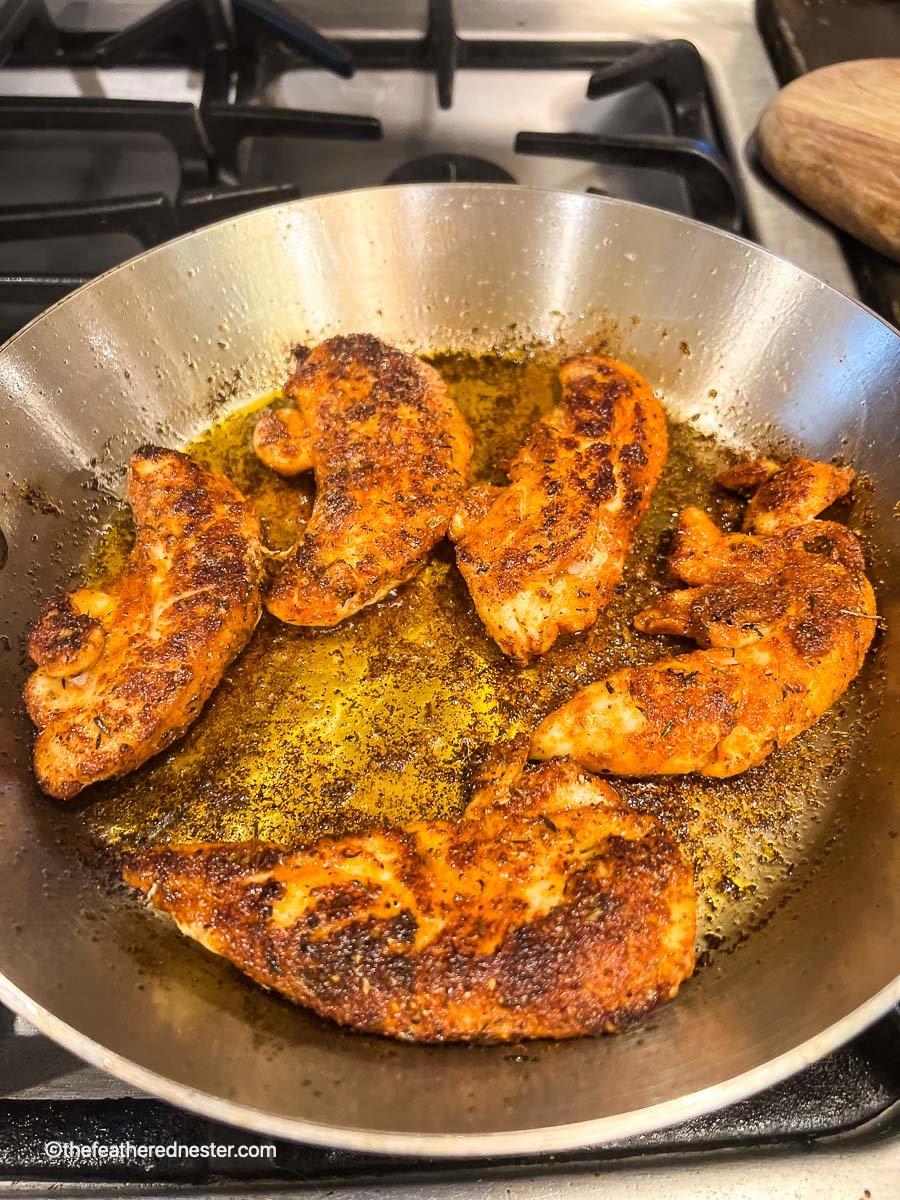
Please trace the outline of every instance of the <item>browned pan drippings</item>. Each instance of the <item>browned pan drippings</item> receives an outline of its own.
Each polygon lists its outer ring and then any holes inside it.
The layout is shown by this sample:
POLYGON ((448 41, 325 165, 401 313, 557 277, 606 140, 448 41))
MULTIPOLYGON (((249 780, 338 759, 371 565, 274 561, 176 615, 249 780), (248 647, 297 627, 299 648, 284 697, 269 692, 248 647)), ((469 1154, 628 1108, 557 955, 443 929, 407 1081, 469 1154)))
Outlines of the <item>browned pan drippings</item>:
MULTIPOLYGON (((160 842, 261 840, 290 844, 320 833, 461 813, 467 800, 469 776, 490 745, 529 729, 577 688, 628 663, 652 661, 678 649, 674 639, 644 637, 631 630, 631 618, 667 585, 660 539, 688 503, 707 507, 719 522, 734 527, 743 504, 711 483, 728 458, 723 449, 685 424, 670 424, 670 458, 616 595, 593 629, 583 636, 564 638, 533 665, 523 670, 505 659, 482 627, 445 542, 419 577, 386 600, 329 630, 294 629, 267 617, 184 741, 134 776, 97 790, 97 801, 83 816, 93 834, 122 851, 160 842)), ((870 665, 831 715, 761 767, 731 780, 669 779, 616 783, 625 800, 655 814, 687 844, 699 871, 701 947, 731 942, 770 913, 824 843, 826 780, 840 768, 851 724, 871 699, 864 680, 874 672, 870 665)), ((479 358, 460 356, 434 358, 475 434, 474 476, 502 482, 501 464, 517 449, 532 421, 554 403, 555 364, 545 357, 479 358)), ((284 480, 262 466, 249 448, 255 413, 269 397, 215 425, 187 448, 195 457, 227 474, 257 507, 270 548, 289 546, 312 506, 312 478, 284 480)), ((128 545, 127 517, 109 530, 89 572, 94 581, 117 573, 128 545)))

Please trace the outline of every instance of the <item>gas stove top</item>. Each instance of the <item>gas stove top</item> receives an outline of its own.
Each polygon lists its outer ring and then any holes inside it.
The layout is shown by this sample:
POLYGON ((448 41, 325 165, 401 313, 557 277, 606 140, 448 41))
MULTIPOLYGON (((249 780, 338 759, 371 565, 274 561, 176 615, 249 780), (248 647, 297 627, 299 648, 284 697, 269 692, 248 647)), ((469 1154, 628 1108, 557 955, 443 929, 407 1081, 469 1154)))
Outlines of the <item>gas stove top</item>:
POLYGON ((716 3, 716 23, 704 21, 693 4, 605 3, 601 24, 593 4, 515 6, 467 4, 445 0, 366 7, 367 27, 359 27, 357 5, 309 2, 303 10, 328 36, 261 0, 242 0, 233 10, 217 1, 174 0, 166 5, 50 3, 45 18, 0 29, 7 60, 0 72, 0 151, 6 167, 0 222, 0 333, 10 334, 48 303, 115 263, 178 233, 249 208, 294 196, 402 181, 506 179, 533 186, 593 191, 668 208, 752 237, 854 295, 855 284, 834 236, 757 177, 746 144, 758 112, 775 83, 746 0, 716 3))
MULTIPOLYGON (((266 1, 119 3, 48 3, 45 15, 28 5, 8 7, 0 47, 0 156, 5 168, 0 223, 0 332, 10 334, 49 302, 117 262, 190 228, 274 201, 335 190, 415 180, 492 180, 605 194, 658 205, 748 236, 891 315, 893 276, 868 260, 851 268, 836 236, 763 179, 754 167, 751 136, 757 115, 777 84, 748 0, 716 0, 715 8, 695 0, 496 4, 442 0, 367 3, 363 26, 358 4, 307 0, 303 21, 266 1)), ((209 1195, 342 1194, 547 1196, 565 1190, 597 1197, 648 1193, 660 1200, 712 1197, 894 1197, 900 1172, 900 1027, 896 1013, 798 1077, 736 1106, 648 1137, 564 1156, 470 1163, 381 1158, 278 1143, 272 1159, 251 1152, 263 1141, 140 1095, 74 1058, 0 1009, 0 1194, 209 1195), (47 1148, 69 1143, 187 1146, 215 1143, 228 1151, 212 1159, 182 1153, 114 1162, 91 1153, 65 1157, 47 1148)))

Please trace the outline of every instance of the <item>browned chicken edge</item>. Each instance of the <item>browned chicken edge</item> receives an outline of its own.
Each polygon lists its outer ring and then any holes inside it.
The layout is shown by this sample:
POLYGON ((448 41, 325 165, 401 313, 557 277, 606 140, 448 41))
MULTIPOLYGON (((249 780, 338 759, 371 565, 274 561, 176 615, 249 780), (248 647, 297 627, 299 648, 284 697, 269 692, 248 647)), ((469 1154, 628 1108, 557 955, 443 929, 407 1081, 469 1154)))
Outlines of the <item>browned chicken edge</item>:
POLYGON ((466 493, 449 526, 458 564, 485 627, 504 653, 523 664, 546 652, 562 632, 581 632, 593 624, 619 581, 639 523, 648 508, 668 453, 664 411, 646 381, 627 365, 608 358, 577 355, 560 364, 561 403, 537 422, 508 467, 510 482, 505 488, 480 483, 466 493))
POLYGON ((262 552, 259 521, 248 502, 224 476, 208 470, 180 452, 147 445, 136 452, 129 463, 127 496, 138 532, 121 578, 106 590, 82 588, 51 600, 28 637, 28 651, 37 667, 23 689, 27 710, 38 730, 34 748, 34 768, 41 789, 56 798, 70 799, 94 782, 130 772, 181 736, 195 719, 227 667, 249 639, 261 613, 262 552))
POLYGON ((257 420, 253 450, 268 467, 288 477, 312 468, 317 484, 312 514, 295 549, 266 593, 265 606, 280 620, 301 626, 330 627, 375 602, 418 573, 445 532, 468 477, 473 433, 449 395, 438 370, 366 333, 329 338, 311 350, 283 388, 296 407, 268 410, 257 420))
POLYGON ((625 1029, 676 992, 693 970, 696 905, 692 868, 655 820, 626 808, 609 785, 585 775, 573 763, 557 761, 521 772, 521 766, 481 783, 462 820, 420 822, 358 836, 328 838, 291 850, 256 843, 170 846, 135 855, 125 864, 124 879, 206 948, 228 959, 257 982, 354 1030, 419 1042, 499 1042, 529 1038, 565 1038, 625 1029))
POLYGON ((704 648, 648 665, 625 669, 580 691, 539 725, 530 750, 536 760, 569 754, 589 770, 627 776, 696 773, 716 777, 732 776, 758 764, 817 721, 843 693, 860 670, 876 629, 876 604, 859 541, 844 525, 814 518, 849 489, 854 474, 848 469, 796 458, 780 468, 768 461, 739 465, 720 476, 721 483, 752 493, 741 534, 724 534, 702 510, 686 509, 679 518, 670 559, 671 574, 688 586, 668 594, 634 619, 640 632, 688 637, 704 648))

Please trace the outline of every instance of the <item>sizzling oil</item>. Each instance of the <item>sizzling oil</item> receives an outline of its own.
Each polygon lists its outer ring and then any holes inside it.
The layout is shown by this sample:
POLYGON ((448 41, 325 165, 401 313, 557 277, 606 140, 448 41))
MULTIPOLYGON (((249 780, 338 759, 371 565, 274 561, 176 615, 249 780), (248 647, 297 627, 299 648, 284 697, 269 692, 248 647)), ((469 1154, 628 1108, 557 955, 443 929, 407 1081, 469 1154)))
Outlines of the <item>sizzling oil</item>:
MULTIPOLYGON (((664 587, 664 534, 681 508, 695 502, 732 525, 740 507, 711 483, 725 459, 718 446, 686 425, 671 425, 669 461, 615 597, 592 631, 562 640, 528 669, 511 666, 483 630, 445 542, 419 576, 387 599, 330 630, 295 629, 265 616, 245 653, 233 664, 196 724, 177 746, 125 780, 107 786, 85 817, 93 833, 122 851, 161 841, 262 839, 287 844, 327 832, 459 813, 465 805, 471 768, 493 744, 528 729, 577 688, 629 663, 653 660, 680 649, 672 640, 634 634, 630 617, 664 587)), ((618 784, 629 802, 656 814, 685 844, 697 864, 701 930, 710 945, 733 938, 773 910, 795 867, 820 842, 826 779, 837 769, 842 741, 831 716, 755 770, 732 780, 666 779, 618 784)), ((434 360, 475 433, 474 475, 503 482, 502 464, 516 450, 533 420, 555 402, 554 365, 536 358, 439 357, 434 360)), ((302 530, 314 500, 311 479, 284 480, 262 467, 249 449, 252 425, 266 398, 214 425, 186 448, 193 456, 228 475, 256 506, 270 549, 288 548, 302 530)), ((126 513, 107 530, 88 573, 94 583, 118 574, 131 541, 126 513)))

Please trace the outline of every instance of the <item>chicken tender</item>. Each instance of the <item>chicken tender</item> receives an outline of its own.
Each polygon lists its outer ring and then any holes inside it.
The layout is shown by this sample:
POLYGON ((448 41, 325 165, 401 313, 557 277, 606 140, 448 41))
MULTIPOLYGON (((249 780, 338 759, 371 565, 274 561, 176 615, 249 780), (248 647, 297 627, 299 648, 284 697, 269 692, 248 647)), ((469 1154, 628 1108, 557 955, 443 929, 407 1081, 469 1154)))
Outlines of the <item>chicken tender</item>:
POLYGON ((58 798, 71 798, 91 783, 131 771, 187 731, 230 663, 246 644, 261 614, 262 551, 259 522, 249 504, 227 479, 204 468, 182 453, 150 446, 139 450, 130 461, 127 493, 137 529, 136 540, 121 579, 107 592, 83 588, 51 601, 31 633, 27 651, 38 667, 26 683, 24 695, 29 715, 39 729, 34 748, 34 767, 41 789, 58 798))
POLYGON ((609 785, 585 775, 571 762, 556 761, 523 771, 521 756, 496 766, 482 778, 462 820, 413 823, 381 832, 321 840, 292 850, 256 843, 159 847, 130 858, 123 877, 207 949, 225 957, 259 983, 345 1026, 416 1042, 490 1042, 599 1033, 624 1028, 673 995, 693 970, 696 905, 692 868, 653 818, 627 809, 609 785))
POLYGON ((591 627, 619 580, 639 522, 647 509, 668 453, 664 413, 646 382, 629 367, 604 357, 574 357, 560 365, 561 403, 537 423, 509 467, 510 486, 477 485, 466 494, 449 528, 459 566, 483 623, 504 653, 521 663, 545 653, 563 631, 579 632, 591 627))
POLYGON ((446 529, 467 480, 473 442, 470 428, 450 398, 440 375, 433 367, 367 334, 332 338, 313 348, 283 389, 297 406, 263 413, 254 432, 254 449, 264 463, 287 477, 312 468, 317 488, 313 512, 295 552, 288 558, 265 599, 266 606, 278 618, 293 625, 329 627, 374 602, 417 573, 446 529))
POLYGON ((719 476, 722 485, 756 490, 747 510, 743 533, 725 535, 701 510, 689 508, 681 514, 670 559, 671 572, 691 587, 671 592, 634 619, 641 632, 689 637, 705 648, 650 665, 625 669, 585 688, 541 723, 534 736, 531 753, 537 760, 569 754, 589 770, 632 776, 695 772, 714 777, 730 777, 757 764, 817 721, 846 689, 860 669, 875 632, 876 604, 858 539, 842 525, 812 518, 850 488, 852 471, 796 458, 779 470, 771 463, 744 464, 719 476))

